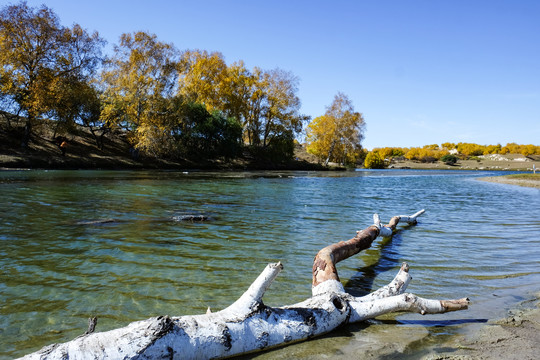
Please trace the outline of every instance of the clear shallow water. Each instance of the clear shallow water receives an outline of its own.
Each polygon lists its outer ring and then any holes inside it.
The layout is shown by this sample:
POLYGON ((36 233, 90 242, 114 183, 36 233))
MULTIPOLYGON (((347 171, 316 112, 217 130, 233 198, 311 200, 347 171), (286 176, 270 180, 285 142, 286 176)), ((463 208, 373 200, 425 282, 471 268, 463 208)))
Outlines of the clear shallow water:
POLYGON ((238 298, 268 262, 282 261, 285 268, 265 296, 265 303, 276 306, 298 302, 310 296, 312 259, 319 249, 333 242, 351 238, 356 231, 371 225, 374 211, 386 222, 394 215, 411 214, 423 208, 427 209, 418 225, 400 230, 392 239, 378 239, 372 248, 338 265, 340 277, 351 293, 362 294, 384 285, 392 279, 403 261, 409 262, 413 279, 409 291, 428 298, 456 298, 468 296, 474 302, 469 311, 422 317, 414 314, 387 317, 368 326, 353 326, 333 337, 311 342, 306 355, 301 343, 262 356, 268 358, 293 354, 299 358, 316 353, 322 356, 339 356, 339 349, 367 346, 351 338, 364 335, 376 342, 378 328, 385 332, 397 327, 426 332, 432 339, 459 332, 464 326, 503 316, 507 310, 540 288, 540 190, 476 181, 476 177, 498 174, 494 172, 476 172, 392 170, 333 173, 307 172, 219 172, 7 171, 0 174, 0 358, 13 358, 38 349, 50 343, 67 341, 83 333, 91 316, 98 316, 98 332, 153 316, 204 313, 209 305, 214 310, 224 308, 238 298), (184 214, 207 214, 212 220, 204 223, 174 222, 171 217, 184 214), (97 220, 112 220, 104 223, 91 223, 97 220))

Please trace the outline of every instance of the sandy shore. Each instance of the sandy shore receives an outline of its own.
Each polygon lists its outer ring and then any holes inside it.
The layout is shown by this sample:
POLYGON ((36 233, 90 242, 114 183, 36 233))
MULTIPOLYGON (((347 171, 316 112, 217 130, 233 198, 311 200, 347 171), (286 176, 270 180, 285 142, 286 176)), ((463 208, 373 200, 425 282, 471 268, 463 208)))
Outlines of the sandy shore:
POLYGON ((525 302, 522 308, 510 311, 508 317, 494 321, 489 321, 487 325, 483 326, 476 332, 454 338, 448 346, 456 350, 442 353, 432 353, 422 358, 424 360, 437 360, 450 359, 454 360, 477 359, 522 359, 531 360, 540 358, 540 293, 537 293, 534 301, 525 302))
POLYGON ((347 359, 370 359, 473 360, 512 359, 531 360, 540 358, 540 291, 533 300, 523 302, 503 319, 490 320, 486 323, 468 324, 460 334, 446 335, 435 335, 433 331, 421 326, 398 326, 392 319, 393 315, 388 315, 366 323, 353 324, 335 331, 329 335, 319 338, 266 352, 241 356, 237 359, 248 360, 276 360, 295 359, 300 360, 347 359))
POLYGON ((496 176, 494 177, 486 177, 478 178, 478 180, 499 183, 514 185, 530 187, 539 188, 540 190, 540 181, 528 179, 511 178, 504 176, 496 176))

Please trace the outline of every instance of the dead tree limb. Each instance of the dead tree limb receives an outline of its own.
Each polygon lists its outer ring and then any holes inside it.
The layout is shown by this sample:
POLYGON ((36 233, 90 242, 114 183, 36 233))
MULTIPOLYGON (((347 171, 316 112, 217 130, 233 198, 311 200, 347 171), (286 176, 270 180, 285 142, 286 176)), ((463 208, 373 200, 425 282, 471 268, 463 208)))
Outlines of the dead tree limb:
POLYGON ((330 280, 334 280, 339 282, 339 277, 335 265, 339 262, 352 256, 365 249, 369 248, 374 240, 380 235, 387 237, 392 235, 395 230, 398 223, 402 220, 410 224, 415 224, 417 217, 424 213, 424 209, 411 216, 394 216, 390 221, 388 225, 382 226, 378 214, 374 214, 374 225, 370 226, 362 231, 358 231, 355 237, 347 241, 342 241, 328 246, 320 250, 314 259, 313 268, 313 278, 312 285, 314 288, 324 282, 330 280))
POLYGON ((396 276, 388 285, 364 297, 354 297, 344 291, 335 268, 336 263, 370 246, 378 235, 391 236, 399 221, 414 223, 423 210, 413 215, 393 217, 388 225, 382 226, 377 215, 373 216, 375 224, 358 233, 353 239, 328 246, 320 251, 314 259, 312 296, 303 302, 289 306, 277 307, 266 306, 262 300, 264 294, 283 267, 281 263, 269 264, 239 299, 227 308, 218 312, 199 315, 176 317, 163 316, 133 323, 123 328, 100 333, 89 333, 66 343, 50 345, 33 354, 27 355, 24 359, 62 359, 66 358, 89 359, 99 358, 120 359, 149 359, 160 358, 203 359, 227 357, 303 340, 327 333, 344 324, 365 320, 387 313, 401 311, 416 312, 422 314, 443 313, 467 308, 468 299, 450 300, 428 300, 405 292, 411 279, 408 266, 405 262, 396 276))

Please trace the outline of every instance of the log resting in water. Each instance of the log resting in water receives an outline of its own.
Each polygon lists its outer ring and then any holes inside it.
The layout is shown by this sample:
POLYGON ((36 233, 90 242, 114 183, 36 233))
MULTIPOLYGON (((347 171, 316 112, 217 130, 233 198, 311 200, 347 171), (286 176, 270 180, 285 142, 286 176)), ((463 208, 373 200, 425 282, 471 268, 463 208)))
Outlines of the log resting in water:
MULTIPOLYGON (((203 214, 185 214, 181 215, 175 215, 171 217, 166 218, 162 218, 146 219, 145 222, 157 222, 157 223, 170 221, 181 222, 203 222, 210 221, 211 217, 207 215, 203 214)), ((77 221, 74 225, 97 225, 110 224, 125 223, 132 220, 123 219, 105 218, 107 219, 89 220, 85 220, 77 221)))
POLYGON ((455 300, 428 300, 405 292, 410 281, 409 266, 404 262, 395 278, 388 285, 364 297, 355 297, 345 292, 335 269, 336 263, 368 247, 378 235, 391 236, 400 220, 414 224, 423 211, 411 216, 393 217, 388 225, 382 227, 376 215, 374 225, 360 232, 351 240, 332 245, 321 250, 314 259, 312 297, 300 303, 281 307, 270 307, 265 305, 262 300, 264 294, 283 267, 281 263, 269 264, 240 298, 226 309, 214 313, 177 317, 162 316, 132 323, 125 327, 105 332, 85 334, 67 343, 50 345, 23 358, 28 359, 62 359, 66 358, 89 359, 101 358, 118 359, 149 359, 160 358, 197 359, 220 358, 256 351, 310 338, 327 333, 344 324, 366 320, 383 314, 400 311, 416 312, 422 314, 442 313, 466 309, 469 302, 466 298, 455 300))

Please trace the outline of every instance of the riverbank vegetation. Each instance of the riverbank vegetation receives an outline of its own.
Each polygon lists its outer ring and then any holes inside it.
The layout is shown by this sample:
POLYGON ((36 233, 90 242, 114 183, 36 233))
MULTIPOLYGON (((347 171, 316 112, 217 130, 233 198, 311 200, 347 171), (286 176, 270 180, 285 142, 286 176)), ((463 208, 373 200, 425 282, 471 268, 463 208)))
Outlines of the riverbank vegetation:
POLYGON ((312 120, 301 113, 298 92, 299 79, 293 73, 278 69, 267 70, 256 67, 249 70, 241 60, 228 64, 221 53, 197 49, 179 50, 173 44, 162 42, 153 34, 146 32, 123 33, 109 57, 102 53, 106 41, 96 32, 91 33, 76 24, 70 27, 63 26, 54 11, 44 5, 38 8, 29 7, 26 2, 0 8, 0 135, 2 139, 2 166, 57 167, 133 167, 236 167, 265 169, 284 168, 326 168, 331 164, 350 167, 385 168, 400 160, 423 164, 443 163, 449 165, 483 156, 518 154, 525 156, 540 155, 540 147, 535 145, 481 145, 469 143, 447 143, 408 148, 393 147, 377 148, 369 152, 362 148, 366 122, 362 114, 356 111, 347 95, 338 93, 323 115, 312 120), (302 147, 296 140, 305 128, 307 143, 302 147), (105 164, 93 160, 108 158, 105 164), (57 160, 57 153, 68 155, 57 160))
POLYGON ((290 162, 294 155, 294 140, 310 117, 300 114, 300 100, 298 96, 298 78, 291 73, 280 69, 265 70, 257 67, 249 70, 241 60, 228 65, 221 53, 195 49, 180 51, 172 44, 162 42, 154 35, 146 32, 124 33, 114 48, 113 56, 107 57, 101 53, 105 42, 97 32, 91 33, 76 24, 71 27, 62 26, 57 15, 45 5, 35 9, 23 2, 0 9, 0 106, 7 128, 6 133, 18 137, 15 142, 25 149, 36 147, 36 138, 43 134, 43 128, 48 128, 49 141, 61 144, 74 137, 81 126, 91 133, 97 148, 103 149, 106 139, 120 138, 124 140, 131 154, 136 157, 140 155, 173 162, 196 161, 226 161, 237 158, 275 164, 290 162))
POLYGON ((485 159, 504 161, 508 159, 503 155, 514 154, 520 154, 524 160, 528 157, 535 161, 540 154, 540 146, 532 145, 521 145, 514 143, 509 143, 504 146, 498 145, 480 145, 472 143, 444 143, 440 145, 434 144, 418 147, 405 148, 399 147, 393 147, 375 148, 366 155, 364 165, 367 168, 382 168, 390 166, 393 163, 401 161, 407 161, 419 163, 430 164, 441 162, 447 165, 456 165, 457 161, 471 160, 475 160, 479 162, 485 159))

